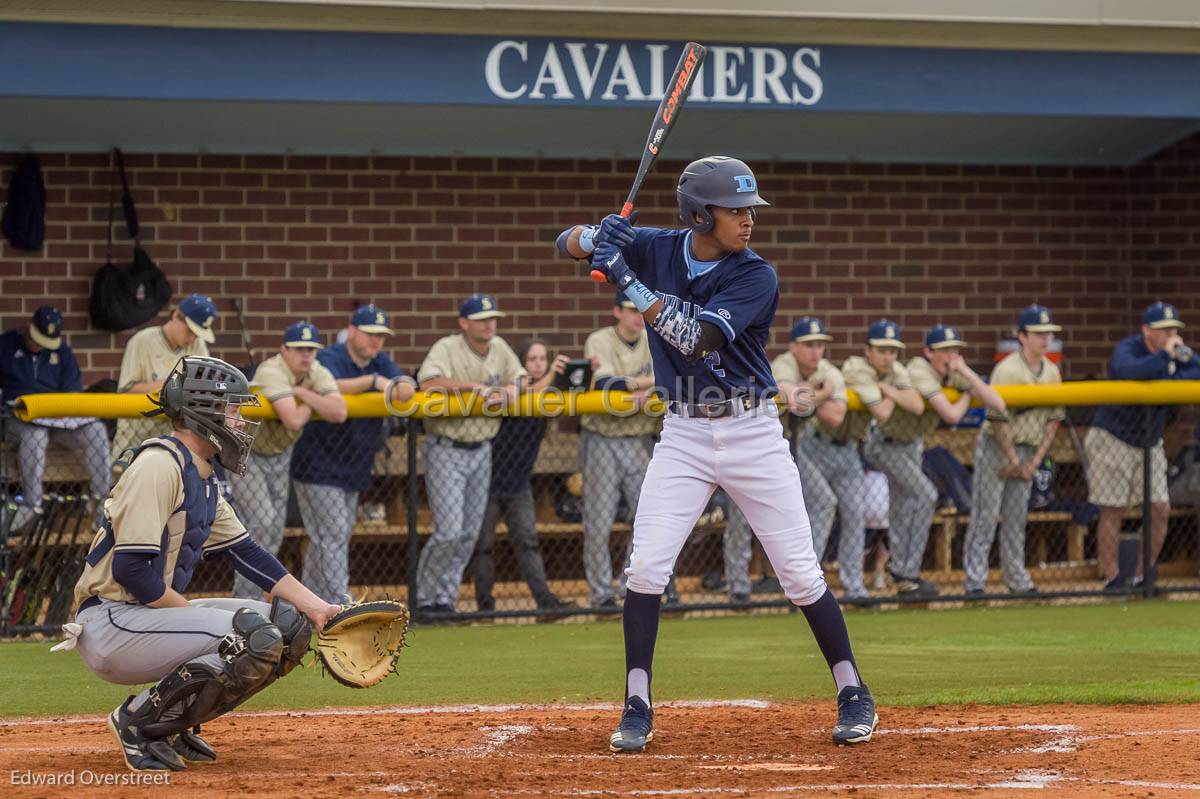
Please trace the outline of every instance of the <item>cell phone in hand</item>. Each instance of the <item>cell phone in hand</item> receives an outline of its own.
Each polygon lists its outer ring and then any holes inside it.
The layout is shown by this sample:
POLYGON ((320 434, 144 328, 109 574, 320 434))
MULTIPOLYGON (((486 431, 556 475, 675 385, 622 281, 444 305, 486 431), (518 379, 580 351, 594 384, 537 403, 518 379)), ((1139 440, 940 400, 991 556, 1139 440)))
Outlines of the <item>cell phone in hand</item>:
POLYGON ((587 390, 591 387, 592 377, 592 369, 591 360, 584 358, 576 358, 568 360, 562 373, 556 375, 554 383, 555 388, 564 391, 572 391, 587 390))

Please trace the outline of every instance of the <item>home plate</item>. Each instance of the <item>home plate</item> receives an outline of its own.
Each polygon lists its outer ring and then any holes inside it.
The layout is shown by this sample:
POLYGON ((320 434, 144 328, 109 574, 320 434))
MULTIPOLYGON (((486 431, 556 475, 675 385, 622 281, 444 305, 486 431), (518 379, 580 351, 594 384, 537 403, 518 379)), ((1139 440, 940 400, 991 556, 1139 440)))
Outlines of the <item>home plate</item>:
POLYGON ((702 765, 698 768, 714 770, 757 771, 788 772, 812 772, 833 770, 834 766, 829 765, 801 764, 778 762, 737 764, 723 765, 702 765))

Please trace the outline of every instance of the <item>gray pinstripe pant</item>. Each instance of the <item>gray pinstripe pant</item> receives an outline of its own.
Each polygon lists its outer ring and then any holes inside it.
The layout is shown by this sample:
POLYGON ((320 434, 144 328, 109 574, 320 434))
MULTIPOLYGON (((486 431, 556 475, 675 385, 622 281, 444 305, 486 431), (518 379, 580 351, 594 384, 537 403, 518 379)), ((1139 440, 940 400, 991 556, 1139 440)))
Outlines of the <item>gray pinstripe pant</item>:
MULTIPOLYGON (((289 470, 292 449, 275 456, 266 456, 255 453, 250 455, 245 476, 229 473, 238 515, 252 537, 268 552, 277 556, 283 539, 290 481, 289 470)), ((240 599, 259 599, 262 595, 261 589, 239 573, 235 573, 233 596, 240 599)))
MULTIPOLYGON (((1008 462, 1000 446, 991 435, 980 433, 977 437, 973 478, 971 518, 964 542, 964 567, 966 574, 965 590, 984 589, 987 576, 989 556, 999 519, 1000 525, 1000 559, 1004 580, 1009 589, 1018 592, 1028 590, 1033 584, 1025 563, 1025 528, 1032 482, 1001 478, 997 471, 1008 462)), ((1023 462, 1036 451, 1033 446, 1019 444, 1014 447, 1023 462)))
POLYGON ((296 480, 294 484, 299 508, 309 541, 303 568, 303 583, 321 598, 333 603, 342 603, 349 590, 349 561, 348 554, 358 500, 358 492, 352 492, 336 486, 307 483, 296 480))
POLYGON ((457 601, 464 571, 474 550, 487 506, 491 472, 491 441, 473 450, 453 448, 444 438, 431 436, 426 447, 426 485, 434 523, 434 532, 421 550, 417 573, 417 593, 420 606, 447 605, 453 607, 457 601))
POLYGON ((889 442, 873 427, 864 446, 864 456, 887 476, 889 491, 889 546, 892 554, 891 571, 897 578, 918 579, 937 502, 937 489, 922 470, 923 441, 919 440, 908 442, 889 442))
POLYGON ((613 597, 610 539, 620 500, 623 495, 632 514, 636 515, 638 501, 650 456, 650 444, 647 436, 610 437, 584 430, 581 437, 583 486, 583 561, 593 604, 599 604, 613 597))
POLYGON ((817 557, 821 558, 828 543, 835 507, 840 524, 838 555, 839 576, 846 596, 865 596, 867 592, 864 582, 863 566, 865 551, 865 481, 863 465, 854 442, 839 446, 815 431, 810 424, 796 446, 804 460, 797 459, 807 499, 809 482, 813 482, 815 491, 823 493, 815 497, 820 504, 810 514, 817 557))
POLYGON ((55 441, 80 451, 89 474, 92 494, 103 500, 109 492, 111 477, 111 463, 106 429, 100 420, 91 421, 74 429, 53 428, 35 424, 26 423, 16 419, 8 419, 8 437, 17 444, 24 500, 23 504, 30 507, 40 505, 42 499, 47 447, 51 439, 55 441))

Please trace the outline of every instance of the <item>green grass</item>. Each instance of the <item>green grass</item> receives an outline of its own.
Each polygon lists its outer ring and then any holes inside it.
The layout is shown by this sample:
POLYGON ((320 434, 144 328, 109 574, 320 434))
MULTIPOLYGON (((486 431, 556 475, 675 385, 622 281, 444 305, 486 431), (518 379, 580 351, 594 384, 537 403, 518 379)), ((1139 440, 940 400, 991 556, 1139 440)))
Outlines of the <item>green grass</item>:
MULTIPOLYGON (((1200 644, 1199 603, 1154 601, 1055 607, 1044 606, 850 613, 848 620, 861 669, 882 704, 901 705, 956 703, 1111 703, 1200 701, 1200 644)), ((622 691, 623 651, 620 623, 418 628, 400 661, 399 675, 368 691, 343 688, 314 668, 299 670, 254 699, 249 706, 299 708, 354 705, 613 701, 622 691)), ((660 699, 752 698, 798 700, 830 696, 832 680, 800 614, 662 621, 655 666, 655 696, 660 699)), ((111 710, 128 691, 91 676, 76 653, 49 653, 49 643, 0 643, 0 716, 91 714, 111 710)))

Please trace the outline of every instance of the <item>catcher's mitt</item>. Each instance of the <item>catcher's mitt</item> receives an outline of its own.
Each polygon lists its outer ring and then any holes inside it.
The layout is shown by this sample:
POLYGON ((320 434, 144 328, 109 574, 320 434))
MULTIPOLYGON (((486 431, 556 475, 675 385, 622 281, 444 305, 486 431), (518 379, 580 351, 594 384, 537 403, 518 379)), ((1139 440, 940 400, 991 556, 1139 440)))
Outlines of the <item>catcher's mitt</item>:
POLYGON ((395 665, 405 641, 410 619, 408 608, 403 603, 388 599, 349 604, 329 620, 317 636, 316 651, 326 670, 339 682, 349 687, 362 688, 376 685, 395 669, 395 665))

